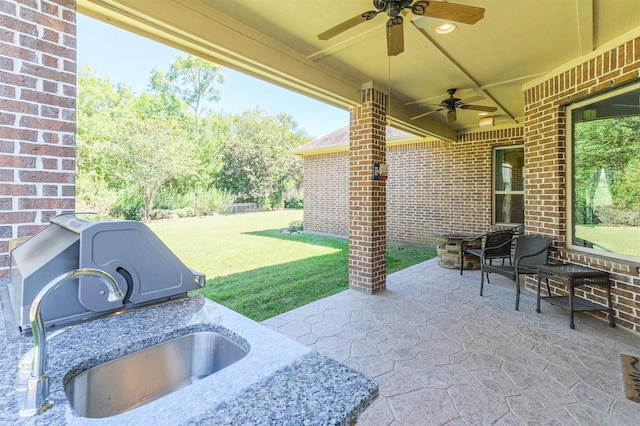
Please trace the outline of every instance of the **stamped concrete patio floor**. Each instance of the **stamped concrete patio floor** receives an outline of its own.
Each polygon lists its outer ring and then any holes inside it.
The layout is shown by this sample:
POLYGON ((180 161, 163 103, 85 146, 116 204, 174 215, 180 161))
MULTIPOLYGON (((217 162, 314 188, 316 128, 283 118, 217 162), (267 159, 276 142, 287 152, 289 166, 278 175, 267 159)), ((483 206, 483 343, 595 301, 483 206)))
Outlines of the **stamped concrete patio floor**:
POLYGON ((620 353, 640 356, 640 335, 618 327, 611 329, 606 321, 581 313, 576 314, 576 329, 570 330, 568 313, 543 302, 541 314, 535 313, 535 294, 527 289, 523 292, 519 311, 515 311, 515 287, 513 283, 492 275, 483 297, 479 296, 480 271, 466 271, 462 277, 458 271, 439 267, 434 259, 387 276, 387 290, 375 295, 349 290, 269 319, 264 324, 377 380, 381 396, 359 417, 358 426, 379 425, 640 425, 640 405, 625 398, 619 358, 620 353))

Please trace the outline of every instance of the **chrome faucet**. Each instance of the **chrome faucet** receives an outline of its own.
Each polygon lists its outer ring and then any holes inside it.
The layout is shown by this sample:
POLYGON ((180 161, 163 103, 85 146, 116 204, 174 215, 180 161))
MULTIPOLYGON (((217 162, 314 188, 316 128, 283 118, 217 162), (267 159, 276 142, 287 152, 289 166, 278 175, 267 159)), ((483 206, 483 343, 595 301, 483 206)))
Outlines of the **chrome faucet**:
MULTIPOLYGON (((47 372, 46 336, 41 312, 43 303, 47 296, 65 281, 86 276, 93 276, 101 280, 109 289, 108 301, 113 302, 124 299, 124 295, 113 277, 106 272, 96 269, 77 269, 61 275, 51 281, 38 292, 32 303, 30 311, 30 321, 34 342, 33 353, 31 362, 21 361, 21 369, 25 366, 30 367, 31 371, 25 385, 24 380, 25 375, 22 371, 18 373, 18 383, 16 389, 25 393, 19 413, 19 417, 30 417, 51 407, 53 403, 49 398, 49 378, 47 372)), ((28 352, 23 358, 30 356, 28 352)))

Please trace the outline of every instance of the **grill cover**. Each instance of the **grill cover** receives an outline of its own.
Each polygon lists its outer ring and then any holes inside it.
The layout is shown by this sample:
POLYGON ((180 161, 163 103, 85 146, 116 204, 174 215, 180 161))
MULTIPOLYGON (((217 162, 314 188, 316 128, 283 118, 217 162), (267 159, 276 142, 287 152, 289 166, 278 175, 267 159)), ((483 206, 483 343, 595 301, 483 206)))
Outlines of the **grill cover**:
POLYGON ((114 277, 126 297, 120 302, 107 302, 106 286, 99 279, 92 277, 83 277, 73 282, 63 283, 47 297, 42 310, 43 319, 47 328, 78 323, 123 309, 128 309, 185 296, 188 291, 202 288, 205 283, 205 276, 185 266, 145 224, 135 221, 113 220, 94 220, 95 216, 80 217, 74 214, 64 214, 52 218, 50 225, 11 251, 11 280, 9 284, 9 295, 13 321, 5 318, 7 324, 16 324, 22 333, 30 330, 29 313, 32 301, 40 290, 53 279, 62 274, 78 268, 93 268, 103 270, 114 277))

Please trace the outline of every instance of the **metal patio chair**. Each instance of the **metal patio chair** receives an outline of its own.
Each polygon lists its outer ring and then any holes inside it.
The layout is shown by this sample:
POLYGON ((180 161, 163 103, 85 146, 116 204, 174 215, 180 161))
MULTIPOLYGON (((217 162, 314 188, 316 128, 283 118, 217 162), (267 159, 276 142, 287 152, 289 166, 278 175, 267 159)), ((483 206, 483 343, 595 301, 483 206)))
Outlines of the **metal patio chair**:
MULTIPOLYGON (((533 275, 537 274, 537 265, 547 264, 550 246, 553 243, 549 237, 542 235, 527 235, 514 238, 514 252, 513 259, 510 265, 495 265, 489 264, 481 257, 481 276, 480 297, 483 293, 484 281, 485 273, 496 273, 516 282, 516 300, 515 309, 519 311, 519 305, 521 288, 520 283, 520 275, 533 275)), ((510 245, 510 241, 504 244, 510 245)))
MULTIPOLYGON (((464 260, 465 254, 476 256, 483 261, 488 261, 490 265, 494 259, 501 259, 503 266, 507 258, 511 265, 511 244, 516 228, 506 230, 503 230, 487 233, 472 240, 463 240, 461 250, 460 274, 462 275, 464 266, 464 260), (482 239, 481 248, 470 248, 471 243, 482 239)), ((489 278, 487 274, 487 280, 489 283, 489 278)))

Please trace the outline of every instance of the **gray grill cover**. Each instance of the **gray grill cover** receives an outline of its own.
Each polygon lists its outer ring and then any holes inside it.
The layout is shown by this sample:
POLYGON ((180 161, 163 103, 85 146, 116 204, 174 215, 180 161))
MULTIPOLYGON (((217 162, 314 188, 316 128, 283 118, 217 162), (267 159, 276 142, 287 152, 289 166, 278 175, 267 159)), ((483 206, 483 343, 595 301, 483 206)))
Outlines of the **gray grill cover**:
POLYGON ((22 332, 30 329, 29 312, 31 304, 37 293, 54 278, 69 271, 80 268, 93 268, 100 269, 112 275, 126 295, 123 301, 108 303, 105 284, 93 277, 82 277, 80 281, 64 283, 48 296, 43 308, 43 318, 47 327, 67 325, 87 320, 120 310, 185 296, 188 291, 204 287, 205 277, 185 266, 151 230, 141 222, 116 220, 89 221, 70 213, 52 218, 49 226, 16 248, 11 253, 11 281, 9 285, 9 296, 15 322, 22 332))

